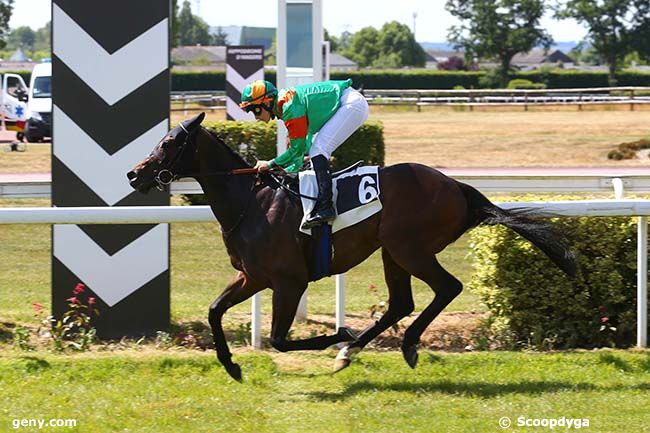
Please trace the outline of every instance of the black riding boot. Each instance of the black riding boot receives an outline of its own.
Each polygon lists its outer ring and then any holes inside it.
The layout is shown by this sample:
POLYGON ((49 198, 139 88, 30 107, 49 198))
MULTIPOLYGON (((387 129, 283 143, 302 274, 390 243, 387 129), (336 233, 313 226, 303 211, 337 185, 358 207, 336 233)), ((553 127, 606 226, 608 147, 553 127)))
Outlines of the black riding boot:
POLYGON ((310 159, 316 175, 317 183, 319 192, 315 206, 310 215, 301 228, 308 229, 332 221, 336 215, 332 201, 332 181, 331 174, 329 170, 329 161, 322 155, 318 155, 310 159))

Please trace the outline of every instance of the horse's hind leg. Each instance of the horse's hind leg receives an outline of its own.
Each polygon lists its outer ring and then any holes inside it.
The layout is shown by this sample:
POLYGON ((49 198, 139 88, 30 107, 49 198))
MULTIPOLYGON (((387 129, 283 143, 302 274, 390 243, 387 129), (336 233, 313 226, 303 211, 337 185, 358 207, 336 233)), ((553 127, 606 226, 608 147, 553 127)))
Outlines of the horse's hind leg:
POLYGON ((462 292, 462 283, 449 273, 440 265, 435 256, 432 257, 430 253, 423 253, 415 254, 412 250, 407 253, 394 256, 399 265, 411 274, 427 283, 435 293, 434 299, 406 330, 402 346, 402 350, 405 360, 412 369, 416 366, 418 358, 417 348, 421 335, 428 326, 452 300, 462 292))
POLYGON ((270 342, 273 347, 282 352, 298 350, 321 350, 338 343, 350 341, 356 341, 356 336, 347 328, 340 328, 336 334, 330 335, 326 335, 300 340, 288 340, 287 336, 294 319, 298 304, 306 288, 306 284, 302 287, 296 283, 283 282, 283 283, 274 282, 273 303, 273 312, 271 336, 270 342))
POLYGON ((350 356, 363 348, 372 340, 384 331, 412 312, 414 308, 411 283, 411 275, 396 263, 384 247, 382 253, 385 280, 387 284, 389 292, 389 296, 388 309, 380 319, 360 333, 357 341, 340 350, 334 365, 334 371, 338 371, 346 367, 350 364, 350 356))

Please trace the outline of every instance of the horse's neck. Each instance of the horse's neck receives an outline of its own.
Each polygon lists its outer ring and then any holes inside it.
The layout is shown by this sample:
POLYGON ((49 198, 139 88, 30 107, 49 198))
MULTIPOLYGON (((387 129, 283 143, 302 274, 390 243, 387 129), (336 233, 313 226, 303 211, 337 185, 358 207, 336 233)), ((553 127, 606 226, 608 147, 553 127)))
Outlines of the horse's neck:
POLYGON ((214 143, 199 145, 199 172, 206 175, 195 178, 200 184, 211 207, 223 230, 227 231, 237 223, 249 202, 255 180, 252 175, 238 175, 234 176, 214 175, 214 173, 227 171, 237 168, 242 168, 246 166, 226 150, 220 148, 221 144, 214 143))

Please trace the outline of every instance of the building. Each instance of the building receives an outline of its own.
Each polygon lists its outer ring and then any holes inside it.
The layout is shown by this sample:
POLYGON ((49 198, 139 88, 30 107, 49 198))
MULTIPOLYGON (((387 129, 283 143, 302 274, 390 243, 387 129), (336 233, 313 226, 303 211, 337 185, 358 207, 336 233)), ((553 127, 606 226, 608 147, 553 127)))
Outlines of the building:
POLYGON ((226 46, 198 46, 181 46, 172 49, 171 57, 173 65, 185 66, 189 65, 198 66, 202 66, 220 69, 225 69, 226 61, 226 46))
POLYGON ((535 48, 527 53, 519 53, 514 56, 511 63, 514 66, 522 70, 531 70, 538 69, 543 66, 561 66, 572 67, 574 63, 570 57, 560 50, 546 50, 543 48, 535 48))

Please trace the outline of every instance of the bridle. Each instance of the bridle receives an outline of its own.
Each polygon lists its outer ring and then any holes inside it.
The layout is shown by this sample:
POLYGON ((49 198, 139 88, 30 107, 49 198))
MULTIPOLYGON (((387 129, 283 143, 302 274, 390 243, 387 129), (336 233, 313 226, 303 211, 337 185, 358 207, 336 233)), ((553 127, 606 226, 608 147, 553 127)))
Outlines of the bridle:
MULTIPOLYGON (((165 187, 169 186, 172 182, 181 178, 175 171, 176 165, 187 149, 191 135, 195 134, 195 131, 190 132, 181 121, 179 126, 185 134, 183 142, 179 145, 176 153, 168 164, 163 168, 157 171, 154 179, 157 184, 157 189, 164 191, 165 187)), ((244 168, 204 173, 190 173, 182 175, 182 177, 207 176, 223 176, 246 175, 255 175, 259 173, 254 167, 244 168)), ((161 166, 164 162, 164 157, 158 153, 159 148, 155 148, 150 157, 159 161, 161 166)), ((174 141, 177 140, 175 136, 174 141)))
MULTIPOLYGON (((190 132, 181 121, 179 126, 185 134, 184 140, 178 147, 176 153, 171 160, 165 167, 157 171, 154 179, 157 184, 157 189, 165 192, 165 187, 169 186, 173 181, 182 177, 175 173, 176 165, 186 151, 191 136, 195 131, 190 132)), ((257 175, 256 179, 252 184, 247 201, 239 216, 233 226, 227 230, 221 229, 222 234, 226 236, 230 235, 234 230, 238 228, 245 218, 248 209, 250 205, 251 200, 255 193, 255 189, 259 184, 259 174, 258 170, 252 167, 222 171, 218 171, 206 173, 194 173, 184 174, 183 177, 204 176, 225 176, 248 175, 257 175)), ((164 162, 164 155, 161 155, 160 147, 156 147, 149 158, 159 160, 161 166, 164 162)), ((174 142, 178 137, 174 137, 174 142)))

